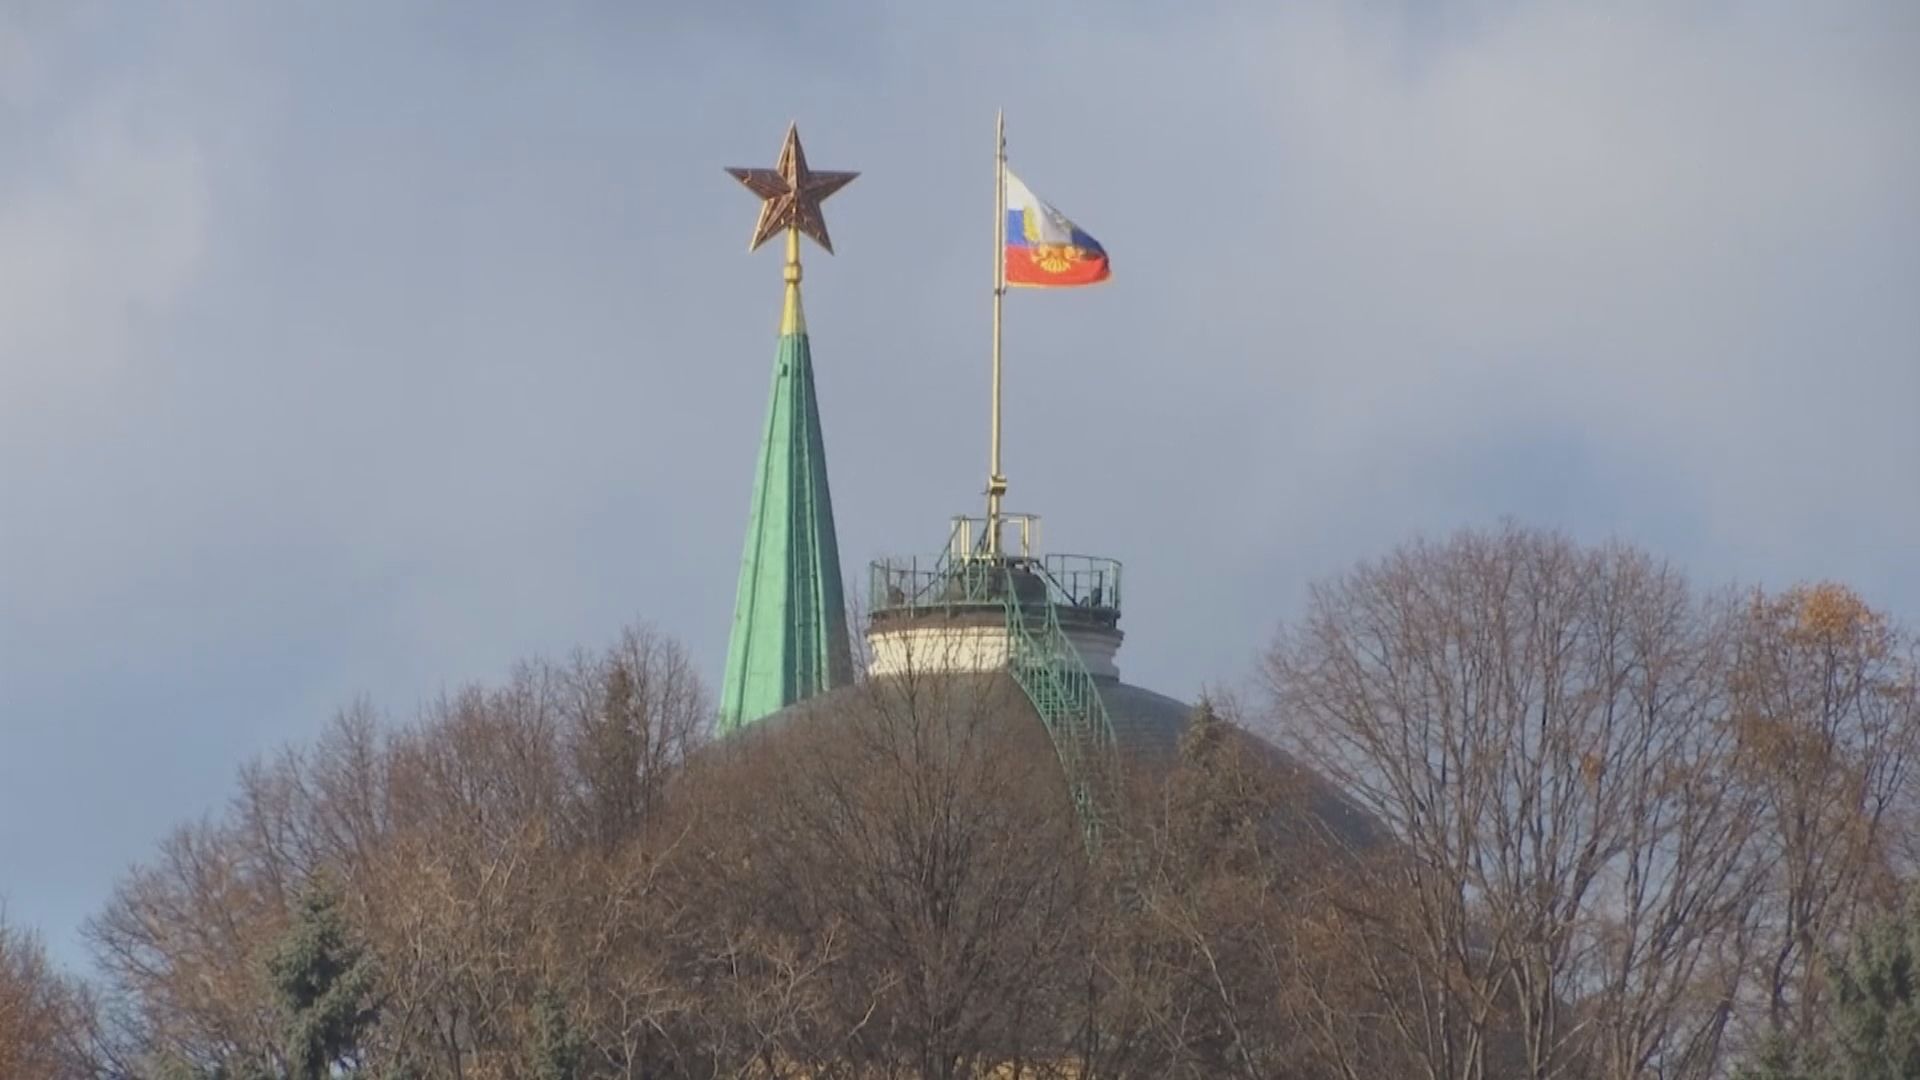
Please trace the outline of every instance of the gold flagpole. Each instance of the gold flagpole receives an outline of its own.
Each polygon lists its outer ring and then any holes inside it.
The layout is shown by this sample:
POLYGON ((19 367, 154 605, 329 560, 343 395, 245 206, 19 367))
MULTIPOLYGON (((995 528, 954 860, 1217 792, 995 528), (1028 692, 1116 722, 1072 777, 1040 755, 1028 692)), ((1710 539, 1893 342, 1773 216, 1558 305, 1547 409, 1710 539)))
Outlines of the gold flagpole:
POLYGON ((1003 110, 997 116, 993 299, 992 384, 990 471, 988 484, 987 531, 988 554, 994 556, 1000 555, 1002 498, 1008 487, 1002 470, 1002 304, 1005 291, 1006 191, 1006 160, 1003 110))

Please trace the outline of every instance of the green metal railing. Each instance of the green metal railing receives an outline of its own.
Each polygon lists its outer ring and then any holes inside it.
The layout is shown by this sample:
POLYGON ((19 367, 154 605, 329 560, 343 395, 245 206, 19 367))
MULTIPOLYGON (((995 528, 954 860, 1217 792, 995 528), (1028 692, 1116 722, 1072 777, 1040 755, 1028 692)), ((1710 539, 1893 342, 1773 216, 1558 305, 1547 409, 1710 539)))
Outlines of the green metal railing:
POLYGON ((1008 632, 1010 671, 1040 715, 1059 757, 1074 806, 1084 827, 1090 852, 1097 852, 1104 833, 1113 826, 1119 809, 1120 769, 1115 734, 1095 682, 1059 624, 1057 605, 1049 599, 1023 605, 1010 570, 1003 593, 1008 632), (1028 611, 1033 607, 1043 608, 1045 613, 1028 611))
POLYGON ((967 560, 954 561, 943 555, 937 558, 912 557, 881 560, 870 563, 869 608, 872 613, 938 611, 970 606, 998 606, 1001 602, 1000 594, 1006 583, 1004 564, 967 560))
POLYGON ((1050 555, 1035 559, 981 556, 955 557, 947 553, 935 558, 910 557, 878 560, 870 563, 869 608, 871 613, 891 612, 950 611, 961 606, 1002 605, 1009 582, 1009 566, 1026 570, 1045 585, 1047 603, 1063 607, 1086 610, 1117 618, 1121 607, 1121 565, 1117 560, 1083 555, 1050 555))
POLYGON ((869 611, 871 616, 996 612, 1004 619, 1008 637, 1008 667, 1041 718, 1062 766, 1073 805, 1085 831, 1089 852, 1098 852, 1103 836, 1116 828, 1120 804, 1121 770, 1114 730, 1094 679, 1061 626, 1061 611, 1074 611, 1077 619, 1118 620, 1121 602, 1121 564, 1116 560, 1086 555, 1031 556, 1028 544, 1031 521, 1023 519, 1020 554, 988 553, 982 543, 981 521, 957 517, 946 552, 934 558, 881 559, 870 564, 869 611))

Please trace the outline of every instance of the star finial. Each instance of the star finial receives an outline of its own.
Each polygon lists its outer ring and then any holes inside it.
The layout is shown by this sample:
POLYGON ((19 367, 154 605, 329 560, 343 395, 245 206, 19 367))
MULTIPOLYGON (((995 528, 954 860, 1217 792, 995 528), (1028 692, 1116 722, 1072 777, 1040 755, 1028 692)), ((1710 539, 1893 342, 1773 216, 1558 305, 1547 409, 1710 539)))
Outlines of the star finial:
POLYGON ((820 205, 828 197, 852 181, 858 172, 815 172, 808 169, 795 124, 790 126, 775 169, 730 168, 726 170, 763 200, 761 212, 748 250, 753 251, 784 229, 791 227, 810 237, 830 254, 833 250, 820 205))

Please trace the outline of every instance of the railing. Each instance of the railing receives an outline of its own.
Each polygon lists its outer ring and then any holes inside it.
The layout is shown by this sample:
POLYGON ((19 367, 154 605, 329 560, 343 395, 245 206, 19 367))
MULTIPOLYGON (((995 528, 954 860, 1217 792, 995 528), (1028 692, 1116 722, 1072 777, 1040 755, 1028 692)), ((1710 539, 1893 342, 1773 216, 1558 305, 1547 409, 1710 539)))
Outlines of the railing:
MULTIPOLYGON (((961 515, 953 518, 948 543, 949 554, 956 558, 988 552, 991 527, 987 518, 961 515)), ((1012 550, 1021 558, 1029 557, 1038 545, 1039 516, 1025 513, 1003 513, 1001 517, 1001 532, 999 548, 1003 555, 1007 553, 1005 530, 1010 526, 1014 528, 1018 547, 1012 550)))
POLYGON ((951 613, 955 608, 1003 605, 1012 574, 1027 574, 1024 599, 1031 604, 1040 598, 1033 591, 1043 588, 1048 604, 1096 612, 1118 618, 1121 605, 1121 564, 1113 559, 1075 555, 1051 555, 1038 559, 974 556, 957 559, 944 555, 937 557, 911 557, 877 560, 869 565, 869 613, 938 611, 951 613))
POLYGON ((1000 606, 1005 585, 1005 568, 984 562, 949 563, 945 556, 878 560, 870 564, 869 607, 871 613, 900 611, 909 612, 951 610, 960 606, 1000 606))
POLYGON ((1117 615, 1121 607, 1121 565, 1117 560, 1094 556, 1058 554, 1043 556, 1039 571, 1048 583, 1051 601, 1064 606, 1108 610, 1117 615))
POLYGON ((1097 852, 1120 812, 1121 775, 1116 736, 1095 681, 1061 626, 1060 613, 1066 609, 1117 620, 1121 602, 1121 564, 1116 560, 1084 555, 1030 555, 1030 521, 1022 518, 1020 555, 986 553, 973 519, 957 518, 945 553, 939 556, 876 560, 870 566, 869 615, 996 611, 1006 621, 1008 669, 1042 720, 1057 755, 1090 852, 1097 852))
POLYGON ((1012 673, 1041 717, 1061 763, 1072 801, 1082 822, 1089 851, 1098 852, 1103 836, 1118 815, 1121 783, 1116 737, 1094 680, 1059 625, 1057 604, 1043 599, 1044 616, 1022 602, 1011 572, 1003 592, 1009 639, 1009 665, 1012 673))

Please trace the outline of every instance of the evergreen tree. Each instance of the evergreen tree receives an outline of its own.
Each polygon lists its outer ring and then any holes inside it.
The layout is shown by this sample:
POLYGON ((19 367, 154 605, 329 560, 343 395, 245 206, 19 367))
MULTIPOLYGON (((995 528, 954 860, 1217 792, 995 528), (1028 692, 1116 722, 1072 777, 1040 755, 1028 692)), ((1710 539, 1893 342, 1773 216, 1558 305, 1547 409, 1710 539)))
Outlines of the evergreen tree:
POLYGON ((579 1034, 573 1027, 560 996, 543 987, 535 996, 533 1011, 534 1032, 530 1049, 531 1069, 534 1080, 579 1080, 583 1075, 581 1064, 583 1045, 579 1034))
POLYGON ((1818 1039, 1796 1045, 1780 1038, 1769 1043, 1754 1062, 1740 1073, 1741 1080, 1915 1080, 1920 1077, 1920 886, 1912 889, 1902 910, 1868 923, 1848 950, 1829 967, 1834 989, 1818 1039))
POLYGON ((603 851, 613 852, 638 832, 643 799, 641 771, 648 741, 646 704, 628 666, 616 662, 605 676, 603 705, 586 723, 583 740, 577 751, 581 772, 588 788, 590 827, 603 851))
POLYGON ((292 927, 284 933, 268 963, 270 984, 285 1019, 286 1054, 291 1080, 329 1080, 336 1066, 353 1065, 361 1036, 377 1018, 377 1009, 370 1003, 374 988, 372 959, 353 937, 336 893, 325 880, 315 880, 302 894, 292 927))
POLYGON ((1190 716, 1179 745, 1179 767, 1168 784, 1171 838, 1182 857, 1181 874, 1189 876, 1203 870, 1248 873, 1260 848, 1260 827, 1274 809, 1274 791, 1246 757, 1245 747, 1233 726, 1219 715, 1210 699, 1203 698, 1190 716))
POLYGON ((209 1068, 197 1068, 176 1058, 166 1057, 150 1065, 152 1080, 278 1080, 272 1069, 265 1065, 257 1063, 226 1063, 209 1068))
POLYGON ((1743 1067, 1736 1075, 1736 1080, 1827 1080, 1838 1075, 1834 1072, 1824 1044, 1800 1045, 1779 1036, 1773 1036, 1766 1041, 1752 1062, 1743 1067))
POLYGON ((1920 888, 1914 888, 1900 912, 1869 924, 1834 970, 1833 1036, 1844 1075, 1860 1080, 1909 1080, 1920 1077, 1920 888))

